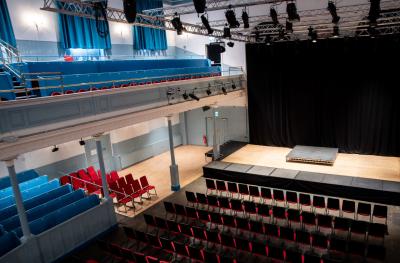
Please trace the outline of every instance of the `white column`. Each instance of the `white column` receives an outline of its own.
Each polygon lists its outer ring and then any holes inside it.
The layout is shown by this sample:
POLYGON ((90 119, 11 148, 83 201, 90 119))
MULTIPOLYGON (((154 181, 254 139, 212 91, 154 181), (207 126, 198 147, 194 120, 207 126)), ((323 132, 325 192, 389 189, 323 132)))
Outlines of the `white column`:
POLYGON ((103 151, 101 140, 101 135, 103 134, 100 134, 93 136, 96 142, 96 148, 99 164, 101 173, 102 185, 104 196, 105 199, 109 199, 109 191, 107 181, 105 166, 104 162, 103 151))
POLYGON ((220 154, 220 149, 217 137, 218 130, 217 127, 217 119, 219 116, 218 107, 214 106, 213 109, 213 160, 217 160, 219 158, 220 154))
POLYGON ((5 161, 7 167, 14 196, 17 209, 21 227, 23 234, 22 241, 26 241, 28 239, 32 236, 29 226, 26 214, 26 211, 23 204, 23 201, 15 169, 14 162, 15 159, 13 159, 5 161))
POLYGON ((174 191, 179 191, 180 189, 179 176, 178 164, 177 166, 176 163, 174 149, 173 135, 172 124, 171 116, 168 116, 168 121, 169 141, 170 147, 171 163, 170 167, 171 185, 171 190, 174 191))

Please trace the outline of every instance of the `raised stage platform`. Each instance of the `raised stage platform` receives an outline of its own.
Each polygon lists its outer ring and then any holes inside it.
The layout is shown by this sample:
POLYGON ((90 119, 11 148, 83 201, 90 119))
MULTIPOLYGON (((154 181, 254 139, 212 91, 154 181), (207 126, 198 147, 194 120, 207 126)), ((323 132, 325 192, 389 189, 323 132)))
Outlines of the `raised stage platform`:
POLYGON ((329 174, 277 168, 253 165, 224 162, 216 161, 209 164, 203 167, 204 177, 215 179, 256 185, 268 187, 301 192, 345 198, 383 204, 400 206, 400 182, 386 181, 382 180, 329 174))
POLYGON ((319 147, 309 146, 296 145, 286 156, 286 162, 294 162, 314 164, 327 165, 333 165, 336 159, 338 152, 338 148, 319 147))

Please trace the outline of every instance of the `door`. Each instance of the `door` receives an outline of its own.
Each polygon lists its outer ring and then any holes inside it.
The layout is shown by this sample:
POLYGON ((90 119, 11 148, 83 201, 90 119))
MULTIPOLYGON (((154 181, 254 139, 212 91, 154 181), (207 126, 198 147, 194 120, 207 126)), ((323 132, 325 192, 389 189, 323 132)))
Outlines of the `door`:
MULTIPOLYGON (((229 138, 228 134, 228 119, 226 118, 216 118, 217 138, 217 144, 220 145, 224 144, 229 138)), ((206 117, 206 130, 207 142, 207 146, 213 146, 214 126, 214 121, 212 117, 206 117)))

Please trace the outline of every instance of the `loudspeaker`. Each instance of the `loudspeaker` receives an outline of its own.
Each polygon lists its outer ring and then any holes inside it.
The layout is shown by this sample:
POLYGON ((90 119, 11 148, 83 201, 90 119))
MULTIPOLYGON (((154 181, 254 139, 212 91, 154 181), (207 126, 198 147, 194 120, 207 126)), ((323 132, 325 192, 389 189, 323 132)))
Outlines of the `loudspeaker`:
POLYGON ((194 2, 195 9, 198 14, 203 13, 205 12, 206 6, 206 0, 193 0, 193 4, 194 2))
POLYGON ((221 53, 225 52, 225 42, 216 42, 206 45, 206 50, 207 58, 211 60, 213 63, 213 65, 220 65, 221 63, 221 53))
POLYGON ((129 24, 130 23, 134 23, 136 18, 137 11, 136 6, 136 0, 123 0, 123 4, 124 12, 126 18, 129 24))

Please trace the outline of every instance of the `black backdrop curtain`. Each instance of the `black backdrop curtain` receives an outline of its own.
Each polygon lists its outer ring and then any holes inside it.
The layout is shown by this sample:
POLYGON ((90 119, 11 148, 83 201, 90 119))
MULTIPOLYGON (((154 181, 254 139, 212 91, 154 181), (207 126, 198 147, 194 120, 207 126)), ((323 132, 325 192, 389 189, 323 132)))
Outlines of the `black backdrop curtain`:
POLYGON ((291 147, 298 145, 338 147, 341 152, 400 156, 400 72, 398 64, 400 60, 400 42, 398 36, 372 39, 341 39, 323 40, 313 43, 309 41, 281 42, 268 46, 264 44, 246 44, 248 84, 250 141, 254 144, 291 147))

